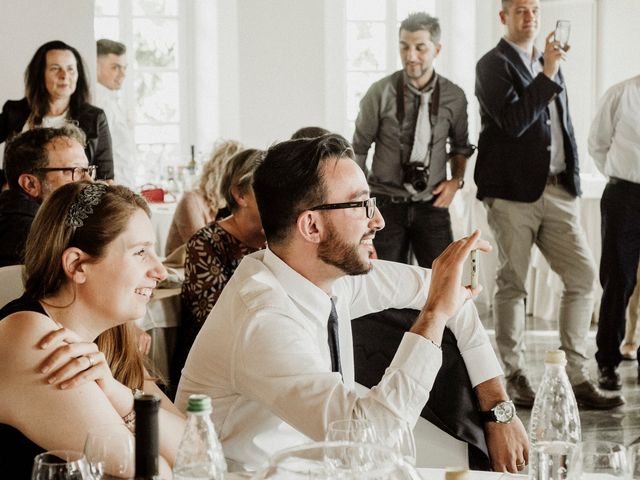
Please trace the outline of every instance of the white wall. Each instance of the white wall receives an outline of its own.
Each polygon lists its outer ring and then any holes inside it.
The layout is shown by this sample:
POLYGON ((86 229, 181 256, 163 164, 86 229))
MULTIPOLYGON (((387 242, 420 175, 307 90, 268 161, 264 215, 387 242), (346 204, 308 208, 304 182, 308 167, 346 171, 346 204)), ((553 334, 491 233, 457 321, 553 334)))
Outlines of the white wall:
POLYGON ((599 0, 598 5, 598 16, 599 22, 598 26, 597 51, 598 64, 597 75, 597 96, 599 97, 611 86, 627 78, 640 74, 640 29, 637 24, 640 19, 640 0, 599 0))
MULTIPOLYGON (((231 0, 219 2, 200 0, 194 3, 194 28, 202 42, 195 46, 196 61, 188 67, 193 73, 193 87, 197 92, 210 91, 206 102, 197 101, 192 104, 197 144, 216 137, 237 138, 249 146, 266 147, 275 140, 287 138, 294 130, 303 125, 318 125, 344 133, 345 49, 344 0, 231 0)), ((583 137, 598 97, 612 84, 638 73, 640 62, 640 30, 636 25, 640 12, 640 0, 543 0, 543 31, 548 30, 560 13, 575 17, 575 24, 587 25, 591 30, 573 31, 574 39, 581 39, 570 53, 572 65, 566 65, 573 116, 583 137), (592 5, 598 21, 590 26, 585 10, 579 4, 592 5)), ((49 40, 59 38, 79 49, 89 69, 90 79, 94 76, 93 2, 89 0, 67 0, 60 2, 45 0, 2 0, 0 7, 2 26, 0 37, 9 48, 3 49, 1 56, 3 67, 0 71, 0 102, 23 95, 22 74, 36 47, 49 40)), ((499 0, 439 0, 437 13, 442 21, 444 49, 437 68, 464 87, 469 97, 472 141, 477 137, 477 106, 473 94, 474 61, 496 43, 503 30, 498 19, 499 0)))
POLYGON ((0 37, 4 46, 1 53, 0 84, 0 102, 4 103, 7 99, 18 99, 24 97, 23 73, 29 61, 39 46, 51 40, 61 40, 76 48, 83 58, 88 69, 87 75, 90 81, 95 77, 95 45, 93 25, 94 6, 92 1, 82 0, 65 0, 61 2, 46 0, 2 0, 0 7, 1 30, 0 37))
MULTIPOLYGON (((76 48, 84 59, 87 69, 87 75, 91 83, 95 75, 96 52, 93 25, 94 8, 93 1, 81 0, 66 0, 62 3, 48 0, 1 0, 0 5, 0 39, 3 45, 0 58, 0 107, 7 99, 19 99, 24 97, 24 70, 39 46, 51 40, 61 40, 76 48)), ((4 142, 0 146, 0 159, 3 155, 4 142)))
POLYGON ((247 145, 263 148, 277 140, 287 139, 299 126, 310 124, 324 124, 324 3, 316 0, 237 0, 238 27, 238 67, 240 138, 247 145))

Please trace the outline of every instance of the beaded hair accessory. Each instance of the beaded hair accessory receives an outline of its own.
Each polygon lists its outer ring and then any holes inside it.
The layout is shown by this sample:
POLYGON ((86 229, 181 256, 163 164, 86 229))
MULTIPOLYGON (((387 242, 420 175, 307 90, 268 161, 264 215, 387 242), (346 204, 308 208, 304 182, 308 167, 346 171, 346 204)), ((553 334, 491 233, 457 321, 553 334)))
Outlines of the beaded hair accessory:
POLYGON ((107 189, 107 185, 100 183, 90 183, 82 190, 77 199, 71 206, 68 212, 65 220, 65 224, 70 227, 81 227, 84 225, 84 221, 93 211, 93 207, 97 206, 100 202, 107 189))

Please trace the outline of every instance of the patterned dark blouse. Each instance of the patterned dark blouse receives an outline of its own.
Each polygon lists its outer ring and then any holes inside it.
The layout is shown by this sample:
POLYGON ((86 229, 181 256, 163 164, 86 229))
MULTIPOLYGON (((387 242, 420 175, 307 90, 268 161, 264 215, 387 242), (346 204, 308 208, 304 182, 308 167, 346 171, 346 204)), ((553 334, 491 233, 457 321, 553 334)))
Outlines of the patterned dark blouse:
POLYGON ((182 312, 182 320, 177 337, 172 370, 172 383, 177 382, 188 353, 200 329, 230 278, 244 256, 257 250, 244 244, 220 227, 217 222, 212 222, 198 231, 191 237, 186 246, 185 277, 181 292, 182 312))

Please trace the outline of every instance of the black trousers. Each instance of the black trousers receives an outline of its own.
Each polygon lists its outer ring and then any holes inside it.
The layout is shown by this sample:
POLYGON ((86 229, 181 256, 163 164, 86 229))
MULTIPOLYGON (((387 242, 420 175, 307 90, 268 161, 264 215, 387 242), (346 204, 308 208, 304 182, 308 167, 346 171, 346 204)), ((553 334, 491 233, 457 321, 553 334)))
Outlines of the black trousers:
MULTIPOLYGON (((445 329, 442 346, 443 354, 442 366, 436 377, 429 399, 421 414, 425 418, 445 432, 468 444, 469 465, 472 470, 490 470, 490 461, 484 433, 483 423, 478 413, 479 407, 463 360, 453 334, 449 329, 445 329)), ((354 347, 355 378, 357 382, 370 388, 378 383, 392 359, 404 334, 413 324, 419 312, 415 310, 390 309, 368 315, 352 320, 352 327, 354 347)))
POLYGON ((378 258, 407 264, 410 260, 410 253, 413 252, 419 265, 426 268, 431 268, 433 260, 438 257, 453 240, 449 209, 436 207, 429 202, 393 203, 387 196, 377 196, 377 205, 385 221, 385 228, 377 232, 374 241, 378 258))
POLYGON ((597 348, 596 359, 599 366, 617 367, 622 359, 619 348, 625 334, 625 313, 629 299, 636 285, 636 275, 640 254, 640 184, 613 179, 606 186, 601 199, 602 235, 602 253, 600 265, 600 279, 603 289, 596 340, 597 348))

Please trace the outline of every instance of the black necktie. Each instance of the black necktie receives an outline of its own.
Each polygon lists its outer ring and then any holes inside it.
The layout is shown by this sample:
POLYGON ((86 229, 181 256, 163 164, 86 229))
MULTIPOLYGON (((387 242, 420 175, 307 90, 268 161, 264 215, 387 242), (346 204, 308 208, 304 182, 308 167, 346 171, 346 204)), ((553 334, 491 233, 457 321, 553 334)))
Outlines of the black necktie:
POLYGON ((328 321, 328 341, 331 358, 332 370, 334 372, 338 372, 342 375, 339 346, 339 341, 338 318, 333 298, 331 298, 331 310, 328 321))

